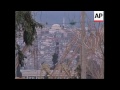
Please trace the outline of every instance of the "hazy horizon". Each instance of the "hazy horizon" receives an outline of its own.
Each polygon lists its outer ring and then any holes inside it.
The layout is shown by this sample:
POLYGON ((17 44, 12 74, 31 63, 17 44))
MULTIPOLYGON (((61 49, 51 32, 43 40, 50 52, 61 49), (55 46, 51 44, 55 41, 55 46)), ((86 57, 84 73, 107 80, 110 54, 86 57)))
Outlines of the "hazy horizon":
MULTIPOLYGON (((34 17, 36 21, 41 23, 46 24, 47 21, 48 25, 52 26, 50 25, 54 24, 58 24, 62 25, 63 21, 63 17, 65 19, 65 23, 69 24, 71 22, 69 21, 76 20, 74 21, 79 23, 75 23, 77 24, 75 25, 79 27, 80 25, 79 21, 80 23, 80 12, 82 11, 33 11, 36 12, 35 17, 33 13, 33 17, 34 17)), ((91 19, 92 22, 94 17, 94 12, 92 11, 86 11, 87 16, 91 19)))

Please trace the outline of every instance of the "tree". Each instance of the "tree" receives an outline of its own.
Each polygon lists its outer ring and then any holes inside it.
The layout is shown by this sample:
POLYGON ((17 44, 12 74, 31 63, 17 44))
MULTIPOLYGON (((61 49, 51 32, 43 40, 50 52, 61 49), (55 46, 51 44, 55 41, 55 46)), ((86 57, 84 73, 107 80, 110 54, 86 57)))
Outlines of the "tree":
POLYGON ((75 18, 75 14, 74 16, 73 20, 72 18, 71 20, 68 13, 69 24, 72 26, 74 26, 76 23, 75 18))
POLYGON ((81 77, 82 79, 86 79, 86 56, 85 52, 86 54, 86 49, 83 43, 84 43, 84 39, 86 34, 85 31, 85 11, 82 11, 81 14, 82 18, 81 16, 81 27, 82 31, 81 40, 81 45, 82 43, 81 48, 81 57, 80 55, 81 59, 81 77))
MULTIPOLYGON (((16 71, 17 66, 22 65, 22 61, 24 57, 23 58, 24 54, 23 54, 30 45, 32 45, 33 40, 34 41, 36 33, 36 27, 40 27, 43 28, 43 25, 35 21, 32 16, 31 11, 16 11, 15 14, 15 36, 16 39, 17 37, 18 36, 17 32, 22 31, 23 33, 23 39, 25 43, 25 45, 22 51, 19 50, 18 54, 17 55, 15 61, 16 59, 15 69, 16 71)), ((15 40, 15 46, 18 46, 16 45, 17 43, 17 42, 15 38, 15 40)), ((19 48, 15 48, 17 49, 19 48)))
POLYGON ((73 19, 69 24, 72 26, 74 26, 76 23, 73 19))
POLYGON ((86 54, 87 60, 87 69, 91 74, 93 78, 98 79, 103 79, 104 77, 104 29, 102 25, 100 28, 98 26, 98 30, 95 26, 95 31, 94 35, 91 31, 90 34, 91 32, 90 36, 86 36, 85 41, 84 39, 84 44, 86 48, 87 52, 86 54), (98 65, 97 63, 95 64, 94 60, 95 60, 100 64, 98 65))
POLYGON ((85 32, 85 13, 83 12, 81 12, 82 17, 81 24, 81 28, 83 32, 81 36, 82 36, 81 41, 82 39, 82 48, 81 52, 82 50, 81 57, 81 78, 85 78, 84 79, 88 76, 85 74, 89 71, 91 74, 93 79, 94 78, 99 79, 103 79, 104 77, 104 26, 103 28, 104 24, 103 22, 103 24, 101 23, 98 24, 98 28, 97 29, 96 23, 88 23, 89 33, 91 35, 88 35, 87 29, 85 32), (98 67, 97 64, 94 64, 95 63, 91 61, 95 60, 94 59, 99 62, 100 67, 100 71, 97 67, 98 67), (89 65, 89 61, 88 63, 89 60, 91 64, 92 63, 91 66, 89 65), (93 65, 94 65, 94 68, 92 67, 93 65), (103 25, 100 25, 101 24, 103 25))
POLYGON ((81 66, 79 64, 75 70, 77 73, 78 78, 81 79, 81 66))
POLYGON ((53 61, 53 66, 54 64, 53 69, 55 66, 55 65, 58 61, 58 54, 54 53, 52 61, 53 61))

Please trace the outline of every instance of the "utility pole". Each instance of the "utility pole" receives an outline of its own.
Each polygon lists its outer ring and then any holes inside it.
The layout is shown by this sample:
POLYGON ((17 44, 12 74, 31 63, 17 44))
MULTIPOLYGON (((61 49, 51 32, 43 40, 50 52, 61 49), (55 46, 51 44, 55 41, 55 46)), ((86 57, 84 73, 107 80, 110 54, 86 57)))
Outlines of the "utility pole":
POLYGON ((81 28, 82 32, 81 39, 81 45, 82 43, 80 55, 81 55, 81 79, 86 79, 86 64, 85 51, 85 47, 83 43, 84 42, 85 34, 85 11, 81 11, 81 28))

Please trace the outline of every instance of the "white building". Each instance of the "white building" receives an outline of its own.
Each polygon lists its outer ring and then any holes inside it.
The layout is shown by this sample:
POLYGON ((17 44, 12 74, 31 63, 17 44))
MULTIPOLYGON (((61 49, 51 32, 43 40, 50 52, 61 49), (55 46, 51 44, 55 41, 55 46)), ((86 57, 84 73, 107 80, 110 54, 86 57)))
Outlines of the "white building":
POLYGON ((51 28, 51 29, 56 30, 60 30, 61 28, 59 24, 53 24, 51 28))

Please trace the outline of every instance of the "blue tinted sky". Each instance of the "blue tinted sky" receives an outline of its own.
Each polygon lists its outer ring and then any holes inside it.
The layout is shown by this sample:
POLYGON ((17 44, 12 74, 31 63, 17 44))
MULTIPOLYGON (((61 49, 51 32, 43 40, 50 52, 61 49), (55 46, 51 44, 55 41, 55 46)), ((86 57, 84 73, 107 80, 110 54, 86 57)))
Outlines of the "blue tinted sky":
MULTIPOLYGON (((36 13, 35 17, 36 21, 41 22, 45 24, 46 22, 50 25, 57 23, 58 23, 58 24, 63 22, 63 16, 65 19, 65 23, 69 23, 73 18, 76 22, 80 22, 80 11, 41 11, 43 12, 39 11, 35 11, 36 13)), ((88 17, 93 21, 94 16, 94 12, 92 11, 86 11, 88 17)), ((77 26, 79 26, 79 23, 77 23, 77 26)))

